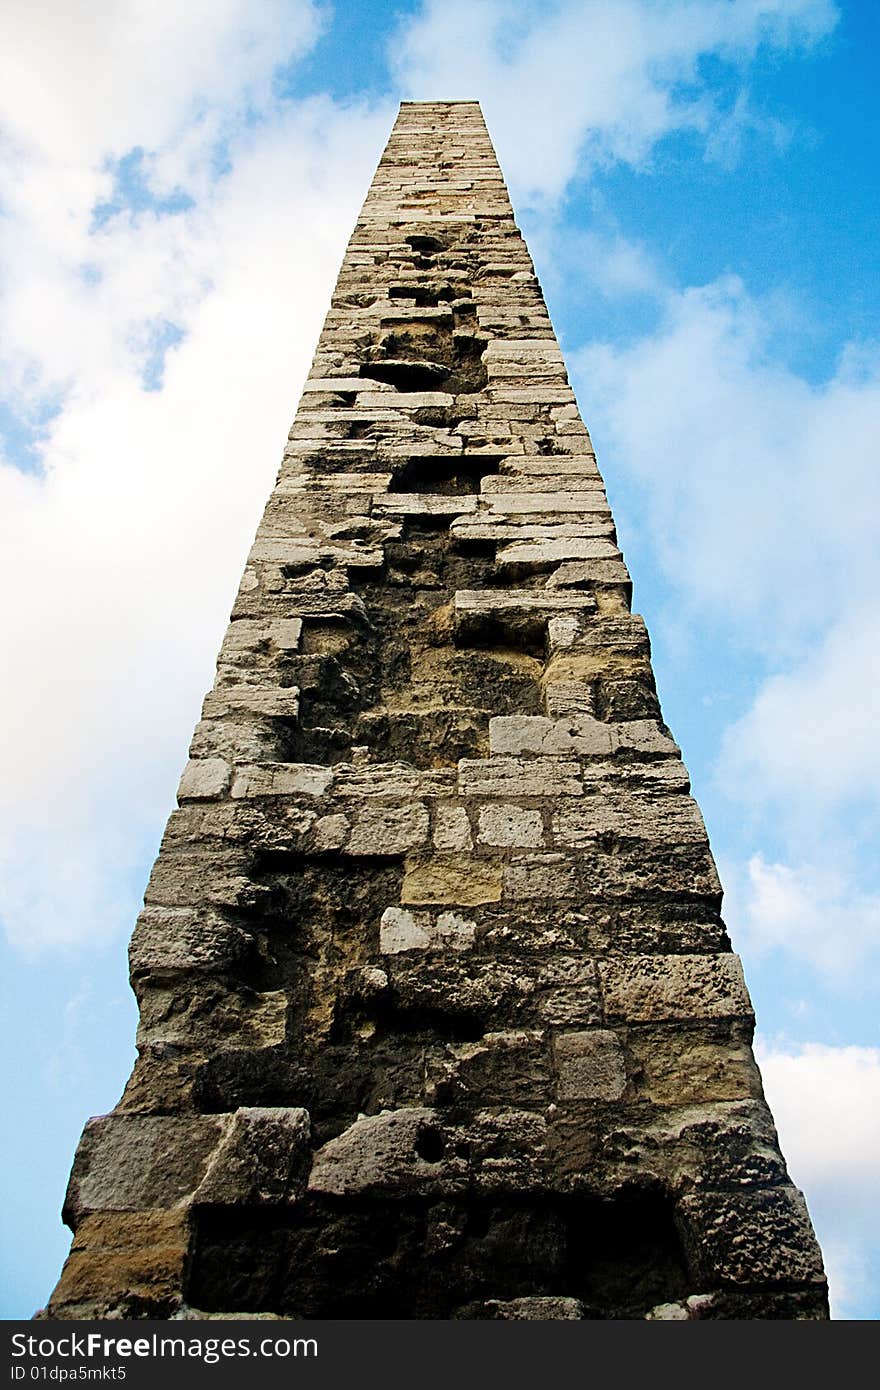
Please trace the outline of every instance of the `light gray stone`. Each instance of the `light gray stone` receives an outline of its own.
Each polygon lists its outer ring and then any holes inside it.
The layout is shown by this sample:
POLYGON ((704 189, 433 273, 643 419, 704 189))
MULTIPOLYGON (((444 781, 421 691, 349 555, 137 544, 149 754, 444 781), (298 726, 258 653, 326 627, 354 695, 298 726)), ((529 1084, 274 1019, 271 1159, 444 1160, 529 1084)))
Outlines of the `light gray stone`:
POLYGON ((508 803, 498 803, 484 806, 480 809, 478 820, 478 839, 480 843, 502 847, 542 847, 544 842, 543 820, 540 811, 508 803))
POLYGON ((318 818, 312 826, 312 842, 316 850, 325 851, 340 849, 344 846, 348 837, 350 825, 348 818, 339 812, 318 818))
POLYGON ((225 760, 217 758, 191 759, 187 764, 181 778, 178 790, 178 800, 203 800, 216 799, 223 796, 229 788, 231 777, 231 767, 225 760))
POLYGON ((454 803, 439 803, 435 812, 434 843, 437 848, 443 850, 466 850, 472 848, 472 837, 466 809, 462 806, 454 803))
POLYGON ((312 797, 322 797, 329 790, 334 778, 334 769, 326 766, 294 763, 262 763, 242 766, 238 769, 232 785, 231 796, 236 799, 270 796, 283 796, 302 795, 312 797))
POLYGON ((348 842, 348 853, 355 855, 387 855, 402 854, 427 844, 429 829, 429 818, 427 809, 423 803, 416 802, 398 806, 382 804, 369 805, 354 812, 355 818, 348 842))
POLYGON ((395 954, 412 950, 426 950, 431 944, 430 917, 426 913, 415 913, 399 907, 389 907, 384 911, 380 923, 380 951, 384 954, 395 954))

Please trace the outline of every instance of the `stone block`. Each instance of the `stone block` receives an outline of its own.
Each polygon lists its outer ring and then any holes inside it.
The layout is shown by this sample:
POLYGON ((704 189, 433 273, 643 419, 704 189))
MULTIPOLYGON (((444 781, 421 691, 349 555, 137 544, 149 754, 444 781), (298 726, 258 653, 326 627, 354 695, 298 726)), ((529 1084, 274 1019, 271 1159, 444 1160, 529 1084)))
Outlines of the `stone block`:
POLYGON ((632 1022, 673 1020, 678 1021, 720 1018, 753 1018, 752 1009, 743 978, 740 959, 732 953, 711 955, 665 955, 641 956, 628 959, 610 957, 597 963, 607 1016, 632 1022))
POLYGON ((825 1284, 821 1254, 813 1234, 803 1195, 793 1186, 783 1185, 756 1191, 727 1191, 690 1193, 680 1200, 679 1211, 684 1236, 703 1286, 711 1288, 718 1283, 747 1286, 825 1284))
POLYGON ((560 855, 513 860, 504 866, 504 899, 515 902, 543 899, 576 898, 580 892, 576 868, 574 864, 560 855))
POLYGON ((362 767, 339 763, 334 769, 333 791, 337 797, 358 801, 364 798, 380 798, 394 801, 421 800, 454 795, 456 790, 456 772, 453 768, 431 769, 418 769, 407 763, 371 763, 362 767))
POLYGON ((611 540, 601 538, 589 539, 571 539, 521 542, 502 547, 497 554, 497 563, 501 572, 539 568, 574 560, 621 560, 620 552, 611 540))
POLYGON ((453 803, 441 803, 436 807, 433 840, 437 850, 467 850, 472 848, 473 841, 466 809, 461 805, 453 803))
POLYGON ((301 618, 279 619, 272 622, 269 629, 272 642, 280 651, 297 651, 300 646, 303 622, 301 618))
POLYGON ((521 1030, 488 1031, 476 1042, 453 1043, 429 1048, 425 1054, 425 1098, 429 1103, 446 1106, 465 1104, 469 1106, 524 1105, 537 1109, 550 1103, 553 1096, 549 1051, 543 1030, 521 1030))
POLYGON ((617 1100, 624 1094, 627 1082, 625 1058, 618 1036, 613 1031, 595 1029, 586 1031, 558 1034, 554 1041, 554 1052, 558 1074, 558 1096, 561 1101, 594 1100, 617 1100))
POLYGON ((204 699, 202 715, 205 720, 222 719, 242 713, 271 718, 298 719, 300 709, 300 692, 297 687, 263 686, 247 683, 230 684, 226 683, 214 690, 204 699))
POLYGON ((628 1039, 637 1096, 654 1104, 679 1106, 710 1102, 760 1098, 762 1093, 760 1075, 752 1054, 749 1037, 739 1025, 734 1025, 735 1032, 727 1023, 721 1028, 690 1028, 671 1032, 665 1027, 632 1029, 628 1039))
POLYGON ((429 818, 427 809, 423 803, 416 802, 397 806, 382 803, 364 807, 354 812, 354 821, 348 841, 347 852, 353 855, 398 855, 419 848, 428 842, 429 818))
POLYGON ((478 818, 478 840, 482 844, 500 847, 542 847, 544 843, 544 831, 541 811, 520 806, 513 803, 496 803, 480 807, 478 818))
POLYGON ((433 516, 454 518, 473 514, 478 506, 476 496, 422 493, 390 493, 385 496, 377 497, 373 503, 372 514, 376 516, 433 516))
POLYGON ((601 489, 535 492, 527 490, 486 493, 484 497, 489 515, 528 514, 554 515, 575 513, 606 512, 608 508, 607 501, 601 489))
POLYGON ((225 760, 216 758, 192 759, 187 763, 181 778, 178 790, 178 801, 215 799, 223 796, 229 787, 231 778, 231 767, 225 760))
POLYGON ((210 1157, 223 1132, 223 1117, 192 1115, 170 1116, 112 1115, 90 1119, 80 1139, 64 1203, 64 1220, 75 1228, 85 1215, 98 1211, 140 1211, 173 1207, 190 1198, 204 1175, 210 1157))
POLYGON ((347 840, 350 828, 350 823, 347 817, 340 813, 336 813, 317 818, 311 827, 312 847, 319 852, 324 852, 343 848, 347 840))
POLYGON ((576 1027, 599 1023, 602 1018, 602 1008, 598 988, 595 963, 592 957, 583 953, 570 954, 558 952, 543 962, 538 970, 536 983, 539 991, 538 1012, 543 1022, 551 1026, 576 1027))
POLYGON ((253 1206, 292 1202, 304 1192, 311 1161, 309 1115, 305 1109, 286 1107, 252 1107, 240 1109, 225 1119, 224 1131, 194 1196, 196 1204, 253 1206))
POLYGON ((331 1140, 316 1152, 308 1185, 310 1191, 338 1196, 376 1194, 417 1196, 464 1191, 468 1180, 468 1161, 449 1149, 446 1133, 437 1113, 431 1109, 413 1107, 360 1118, 336 1138, 331 1140))
POLYGON ((519 759, 498 756, 479 760, 461 759, 458 765, 459 792, 464 796, 500 797, 514 795, 520 797, 578 797, 583 794, 580 765, 569 757, 546 757, 519 759))
POLYGON ((85 1217, 77 1230, 70 1253, 57 1286, 49 1302, 49 1316, 83 1319, 87 1318, 168 1317, 181 1305, 183 1272, 190 1245, 189 1219, 186 1210, 167 1211, 101 1212, 85 1217))
POLYGON ((574 1297, 543 1295, 521 1297, 505 1301, 489 1300, 484 1305, 484 1317, 499 1320, 536 1320, 540 1321, 561 1320, 583 1320, 586 1316, 584 1305, 574 1297))
POLYGON ((612 777, 608 777, 595 789, 587 783, 582 801, 566 803, 552 817, 553 843, 561 848, 576 849, 589 846, 596 836, 609 834, 655 844, 705 845, 707 841, 705 827, 695 802, 686 795, 631 794, 612 777))
POLYGON ((285 1041, 288 998, 285 990, 260 992, 244 989, 231 989, 221 994, 213 990, 194 994, 183 986, 151 987, 142 997, 137 1037, 139 1046, 154 1044, 180 1044, 192 1047, 208 1046, 214 1049, 225 1044, 243 1049, 271 1047, 285 1041))
POLYGON ((456 859, 438 859, 415 861, 407 865, 401 897, 403 905, 442 904, 469 906, 500 901, 502 893, 502 864, 482 860, 456 859))
POLYGON ((587 680, 559 679, 549 679, 544 682, 544 701, 548 716, 555 720, 588 718, 593 716, 595 709, 595 683, 587 680))
POLYGON ((416 914, 402 908, 390 907, 384 911, 380 923, 380 951, 384 954, 397 954, 401 952, 413 950, 427 950, 431 944, 431 917, 427 914, 416 914))
POLYGON ((334 779, 334 770, 327 766, 277 762, 247 765, 238 768, 232 785, 231 796, 236 799, 275 796, 293 796, 322 797, 328 792, 334 779))
POLYGON ((561 611, 595 612, 597 602, 592 595, 581 591, 534 589, 500 589, 496 590, 457 590, 454 597, 454 612, 459 629, 464 633, 477 629, 481 623, 493 622, 499 624, 549 617, 561 611))
POLYGON ((139 916, 129 948, 130 967, 134 977, 145 973, 208 972, 227 969, 244 959, 253 947, 253 937, 215 911, 186 908, 165 908, 152 906, 144 909, 139 916))
POLYGON ((553 719, 541 716, 503 716, 491 719, 489 725, 490 755, 597 756, 610 755, 614 747, 614 738, 611 726, 589 716, 581 716, 576 719, 553 719))

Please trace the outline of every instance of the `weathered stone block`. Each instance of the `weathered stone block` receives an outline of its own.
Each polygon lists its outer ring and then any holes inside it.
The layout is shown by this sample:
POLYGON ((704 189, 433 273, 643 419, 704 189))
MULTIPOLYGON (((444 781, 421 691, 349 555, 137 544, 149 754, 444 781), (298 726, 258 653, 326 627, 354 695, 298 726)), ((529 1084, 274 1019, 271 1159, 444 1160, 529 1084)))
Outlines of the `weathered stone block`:
POLYGON ((570 1297, 542 1295, 544 1296, 526 1296, 506 1301, 488 1300, 484 1306, 484 1317, 500 1320, 581 1320, 587 1316, 584 1307, 579 1300, 570 1297))
POLYGON ((757 1191, 693 1193, 681 1199, 679 1206, 686 1241, 703 1285, 710 1288, 716 1284, 777 1284, 785 1286, 814 1284, 824 1286, 825 1281, 820 1252, 815 1240, 802 1194, 793 1186, 780 1186, 757 1191))
POLYGON ((453 803, 440 803, 435 810, 434 843, 438 850, 467 850, 472 848, 473 841, 466 810, 463 806, 453 803))
POLYGON ((543 962, 538 969, 537 982, 540 991, 538 1009, 541 1019, 549 1025, 575 1027, 601 1022, 602 1012, 594 960, 585 953, 569 954, 558 952, 543 962))
POLYGON ((492 797, 511 795, 523 797, 574 797, 583 795, 579 764, 569 758, 555 757, 520 759, 494 757, 484 760, 460 760, 459 765, 459 788, 462 795, 492 797))
POLYGON ((507 803, 484 805, 478 813, 478 841, 482 844, 502 847, 541 847, 544 843, 543 819, 540 811, 507 803))
POLYGON ((320 797, 326 794, 333 782, 334 772, 330 767, 291 763, 263 763, 238 768, 232 785, 231 794, 233 798, 252 798, 266 796, 285 796, 298 795, 320 797))
POLYGON ((194 1201, 200 1204, 249 1206, 292 1202, 304 1192, 311 1162, 309 1114, 302 1108, 272 1107, 240 1108, 234 1115, 225 1118, 224 1131, 194 1196, 194 1201))
POLYGON ((82 1220, 58 1284, 49 1302, 50 1316, 69 1318, 169 1317, 182 1302, 183 1268, 189 1252, 190 1238, 188 1213, 180 1210, 96 1213, 82 1220))
POLYGON ((502 864, 482 860, 448 859, 435 858, 431 860, 415 861, 407 865, 403 886, 401 900, 404 905, 435 904, 452 904, 460 906, 471 906, 500 901, 502 893, 502 864))
POLYGON ((244 959, 253 947, 253 937, 215 912, 168 908, 148 907, 139 916, 129 948, 130 966, 133 974, 223 970, 244 959))
POLYGON ((449 1194, 464 1190, 468 1176, 468 1161, 449 1148, 445 1131, 436 1112, 426 1108, 411 1108, 362 1117, 341 1135, 325 1144, 315 1155, 308 1186, 310 1191, 342 1196, 375 1192, 416 1196, 437 1193, 449 1194))
POLYGON ((203 1177, 208 1161, 222 1134, 224 1121, 219 1116, 109 1116, 90 1119, 80 1139, 65 1199, 64 1220, 75 1228, 84 1216, 97 1211, 142 1211, 176 1206, 190 1197, 203 1177))
POLYGON ((553 1095, 549 1050, 544 1032, 540 1030, 503 1030, 485 1033, 478 1042, 451 1043, 429 1050, 425 1057, 425 1100, 439 1106, 454 1106, 464 1104, 469 1106, 526 1105, 536 1108, 550 1103, 553 1095))
POLYGON ((513 902, 540 899, 576 898, 580 893, 576 867, 571 860, 559 855, 549 855, 539 857, 516 859, 504 865, 504 898, 513 902))
POLYGON ((608 958, 597 962, 607 1017, 633 1021, 649 1021, 721 1018, 753 1018, 738 956, 726 953, 710 956, 646 956, 631 958, 608 958))
POLYGON ((227 761, 217 758, 208 758, 189 761, 182 775, 178 790, 178 800, 193 799, 213 799, 223 796, 229 787, 231 776, 231 769, 227 761))
POLYGON ((612 1031, 596 1029, 588 1031, 558 1034, 554 1042, 554 1051, 558 1073, 558 1095, 560 1100, 615 1100, 621 1097, 626 1089, 627 1079, 624 1054, 618 1036, 612 1031))
POLYGON ((311 828, 312 843, 316 851, 323 852, 343 848, 348 837, 350 827, 350 823, 347 817, 339 812, 316 819, 311 828))
POLYGON ((355 820, 348 841, 348 853, 355 855, 387 855, 404 854, 427 843, 429 827, 428 813, 424 803, 417 803, 398 806, 381 804, 363 808, 355 813, 355 820))
POLYGON ((671 1032, 664 1027, 631 1031, 628 1046, 632 1059, 636 1091, 639 1097, 659 1105, 686 1105, 703 1102, 728 1101, 761 1097, 761 1079, 751 1051, 749 1037, 740 1030, 695 1028, 671 1032))

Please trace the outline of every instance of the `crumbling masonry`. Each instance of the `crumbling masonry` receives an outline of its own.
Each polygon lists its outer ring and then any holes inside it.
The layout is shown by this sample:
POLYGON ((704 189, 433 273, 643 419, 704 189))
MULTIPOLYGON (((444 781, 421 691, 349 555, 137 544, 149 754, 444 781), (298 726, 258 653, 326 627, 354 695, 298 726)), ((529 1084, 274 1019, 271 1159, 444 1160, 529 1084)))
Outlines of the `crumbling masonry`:
POLYGON ((48 1310, 57 1317, 177 1317, 250 1313, 315 1318, 822 1318, 828 1313, 822 1263, 802 1197, 788 1179, 751 1051, 753 1011, 719 914, 721 887, 680 754, 660 716, 643 620, 630 612, 630 588, 602 481, 477 103, 404 104, 352 237, 279 475, 256 537, 131 947, 132 982, 140 1004, 139 1059, 116 1111, 86 1125, 64 1207, 75 1241, 48 1310))

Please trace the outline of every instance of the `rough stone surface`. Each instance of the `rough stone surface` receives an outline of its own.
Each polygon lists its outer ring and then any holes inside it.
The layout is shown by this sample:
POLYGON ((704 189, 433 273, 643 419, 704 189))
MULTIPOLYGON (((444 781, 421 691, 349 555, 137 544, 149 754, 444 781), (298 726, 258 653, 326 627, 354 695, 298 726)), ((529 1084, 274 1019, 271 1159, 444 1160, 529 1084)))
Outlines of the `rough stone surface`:
POLYGON ((560 1100, 617 1100, 623 1095, 627 1081, 624 1055, 617 1035, 610 1031, 597 1029, 592 1031, 558 1034, 554 1046, 559 1075, 558 1094, 560 1100))
POLYGON ((598 467, 478 105, 468 102, 404 103, 354 230, 272 492, 250 555, 131 947, 131 977, 140 1008, 137 1065, 115 1112, 88 1123, 77 1153, 64 1212, 75 1239, 47 1315, 62 1318, 608 1319, 821 1318, 828 1314, 821 1260, 801 1196, 790 1185, 751 1050, 752 1008, 720 915, 721 886, 679 751, 661 718, 644 621, 630 611, 632 590, 598 467))

